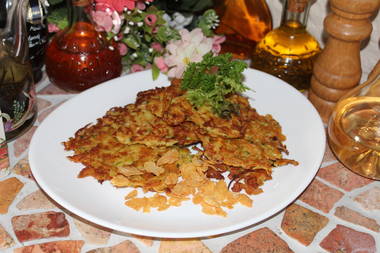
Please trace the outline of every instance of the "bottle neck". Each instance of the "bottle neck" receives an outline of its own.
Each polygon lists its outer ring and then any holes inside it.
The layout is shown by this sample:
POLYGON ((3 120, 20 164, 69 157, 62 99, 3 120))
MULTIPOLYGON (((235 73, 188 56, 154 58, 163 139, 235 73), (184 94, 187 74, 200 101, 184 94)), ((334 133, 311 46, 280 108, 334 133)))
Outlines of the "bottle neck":
POLYGON ((80 22, 86 22, 91 23, 91 22, 88 16, 87 9, 88 9, 90 5, 88 0, 67 0, 67 4, 69 12, 68 17, 69 25, 70 27, 74 25, 75 23, 80 22))
POLYGON ((2 49, 8 52, 7 54, 18 59, 20 62, 24 63, 29 60, 28 53, 28 45, 26 27, 26 16, 28 5, 28 0, 7 0, 5 1, 7 16, 6 23, 4 28, 0 30, 0 42, 2 49))
POLYGON ((301 27, 306 28, 309 12, 311 6, 313 1, 311 0, 283 0, 283 8, 281 21, 281 25, 291 26, 295 26, 297 28, 301 26, 301 27))

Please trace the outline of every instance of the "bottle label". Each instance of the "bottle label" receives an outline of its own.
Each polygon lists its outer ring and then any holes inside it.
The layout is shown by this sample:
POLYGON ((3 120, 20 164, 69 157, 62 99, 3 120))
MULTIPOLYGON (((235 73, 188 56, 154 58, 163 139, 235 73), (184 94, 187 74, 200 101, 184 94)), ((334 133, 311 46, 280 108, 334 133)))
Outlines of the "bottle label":
POLYGON ((39 59, 43 62, 43 57, 45 49, 45 45, 47 44, 47 29, 46 24, 42 23, 43 24, 34 24, 27 22, 28 39, 29 49, 29 56, 31 61, 39 59))
POLYGON ((2 118, 2 114, 0 110, 0 178, 6 176, 9 172, 9 163, 8 150, 6 142, 4 126, 2 118))
POLYGON ((32 66, 33 72, 33 77, 35 82, 37 82, 41 79, 42 75, 42 68, 44 64, 44 59, 46 47, 48 43, 47 13, 46 6, 45 8, 40 0, 29 0, 29 5, 26 22, 27 36, 29 51, 29 59, 32 66))

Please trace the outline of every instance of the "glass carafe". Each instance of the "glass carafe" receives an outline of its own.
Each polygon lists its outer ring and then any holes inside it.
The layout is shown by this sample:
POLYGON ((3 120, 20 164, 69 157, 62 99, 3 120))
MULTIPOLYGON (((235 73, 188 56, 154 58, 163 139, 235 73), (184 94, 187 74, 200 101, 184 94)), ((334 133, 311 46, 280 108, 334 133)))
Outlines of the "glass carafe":
POLYGON ((244 59, 249 59, 256 45, 272 28, 272 16, 265 0, 214 0, 214 8, 220 19, 220 23, 215 32, 226 36, 226 40, 222 45, 222 53, 227 52, 231 52, 235 58, 244 59))
POLYGON ((328 123, 328 139, 330 147, 339 160, 348 168, 360 175, 373 179, 380 180, 380 64, 377 64, 377 74, 369 77, 368 81, 356 87, 340 99, 337 103, 328 123))
POLYGON ((57 86, 67 91, 78 92, 85 90, 107 80, 117 77, 121 74, 122 68, 121 57, 117 48, 112 46, 103 34, 96 30, 89 17, 89 9, 91 6, 88 0, 67 0, 68 12, 69 26, 54 36, 47 47, 45 59, 46 72, 51 82, 57 86))
POLYGON ((260 70, 275 76, 287 82, 296 88, 302 91, 309 88, 311 79, 314 62, 321 49, 317 40, 306 30, 306 26, 310 8, 314 0, 283 0, 282 20, 279 27, 266 34, 257 46, 252 56, 251 66, 256 69, 260 70))
POLYGON ((27 0, 1 0, 2 14, 2 24, 0 28, 0 119, 1 117, 5 130, 6 141, 10 141, 19 136, 31 126, 36 116, 35 91, 31 66, 29 61, 27 35, 25 27, 25 21, 27 6, 27 0))

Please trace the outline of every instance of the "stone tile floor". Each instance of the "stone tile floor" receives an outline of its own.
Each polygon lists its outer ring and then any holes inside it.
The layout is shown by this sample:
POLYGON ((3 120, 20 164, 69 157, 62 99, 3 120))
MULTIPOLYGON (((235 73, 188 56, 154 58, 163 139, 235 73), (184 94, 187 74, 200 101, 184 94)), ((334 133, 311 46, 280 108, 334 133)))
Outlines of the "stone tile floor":
POLYGON ((40 190, 34 180, 29 167, 27 156, 28 146, 33 133, 41 121, 60 104, 74 95, 62 91, 51 85, 45 77, 37 86, 39 115, 35 125, 24 135, 9 145, 11 172, 7 177, 0 179, 0 252, 16 252, 20 253, 49 252, 71 253, 82 252, 94 253, 145 252, 179 253, 189 252, 193 253, 220 252, 270 252, 274 253, 287 252, 353 252, 371 253, 380 252, 380 182, 363 178, 351 172, 339 163, 327 147, 322 165, 315 179, 300 197, 284 210, 271 218, 254 226, 222 236, 185 240, 172 240, 142 237, 111 231, 89 223, 59 207, 40 190))

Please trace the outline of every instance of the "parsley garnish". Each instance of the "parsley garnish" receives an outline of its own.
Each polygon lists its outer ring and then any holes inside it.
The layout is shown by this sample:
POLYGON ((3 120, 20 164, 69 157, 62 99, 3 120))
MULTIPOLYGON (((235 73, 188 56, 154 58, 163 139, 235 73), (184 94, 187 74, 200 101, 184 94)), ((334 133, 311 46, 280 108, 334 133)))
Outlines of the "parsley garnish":
POLYGON ((240 93, 249 89, 242 83, 243 79, 242 71, 247 68, 247 64, 240 60, 233 60, 231 54, 221 54, 217 56, 213 56, 210 52, 204 56, 202 61, 198 63, 190 63, 184 73, 181 88, 187 91, 187 97, 193 106, 196 108, 206 105, 210 106, 215 114, 223 118, 230 118, 232 113, 236 113, 238 109, 236 105, 227 100, 227 96, 236 93, 240 93))

